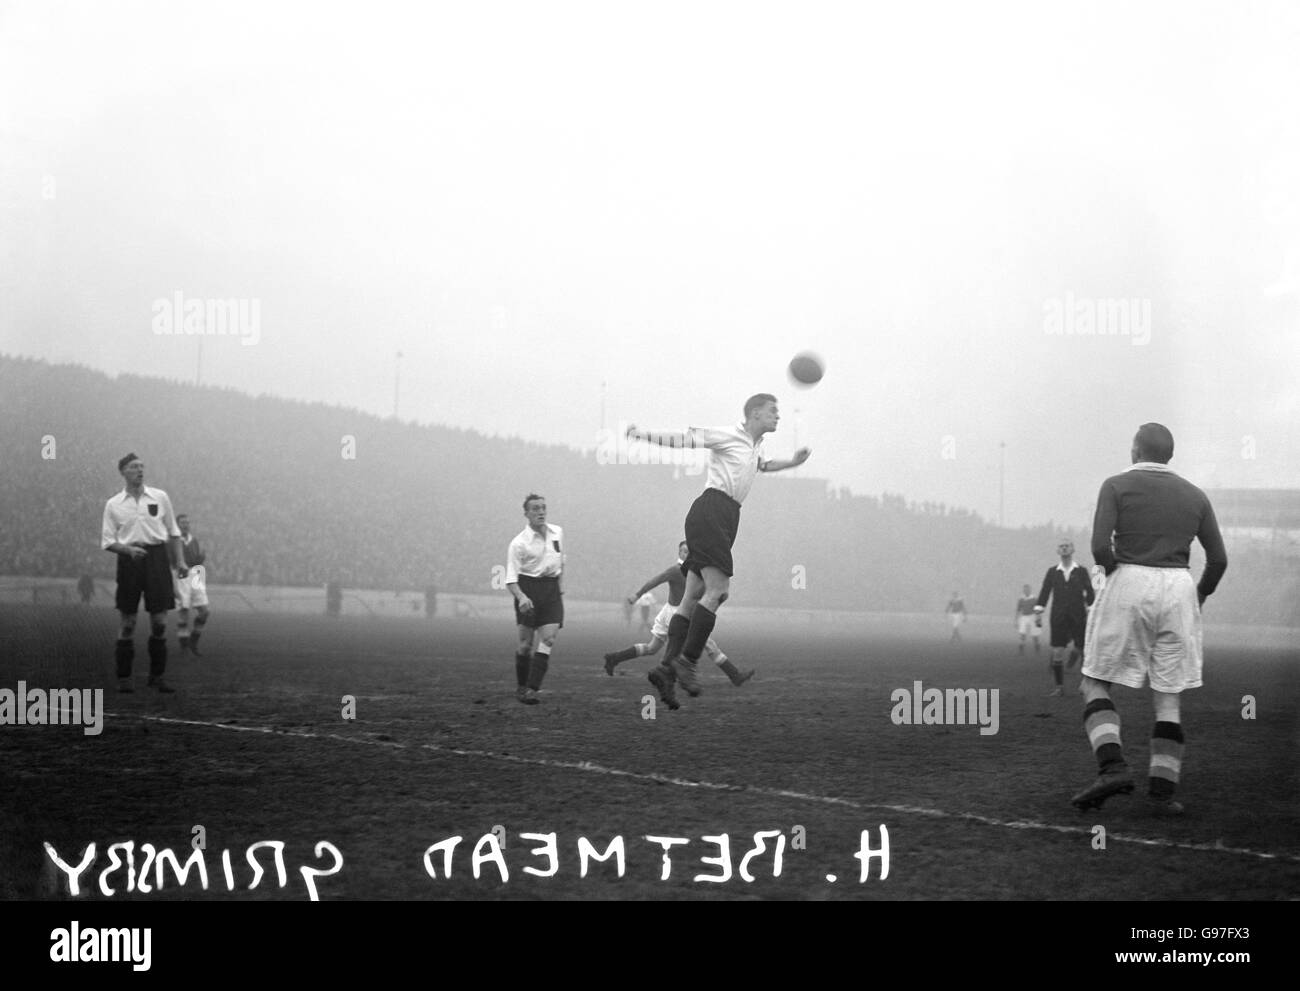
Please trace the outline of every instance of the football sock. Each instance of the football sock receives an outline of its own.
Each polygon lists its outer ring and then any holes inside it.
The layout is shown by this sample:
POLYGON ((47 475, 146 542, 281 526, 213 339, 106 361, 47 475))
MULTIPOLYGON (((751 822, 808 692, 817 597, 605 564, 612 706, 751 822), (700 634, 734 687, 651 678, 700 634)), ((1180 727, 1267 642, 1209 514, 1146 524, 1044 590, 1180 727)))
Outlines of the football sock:
MULTIPOLYGON (((691 624, 691 620, 681 614, 675 613, 669 623, 666 641, 667 645, 663 662, 661 666, 667 669, 671 669, 671 663, 681 652, 691 624)), ((696 609, 700 608, 697 604, 696 609)))
POLYGON ((701 604, 697 603, 689 625, 689 629, 681 649, 681 656, 686 660, 693 663, 697 661, 716 623, 716 614, 701 604))
POLYGON ((151 635, 147 643, 150 662, 149 676, 151 680, 159 678, 164 674, 167 660, 167 645, 165 637, 159 637, 151 635))
POLYGON ((1120 718, 1112 702, 1109 698, 1093 699, 1085 706, 1083 715, 1084 725, 1097 760, 1100 771, 1105 772, 1125 767, 1120 736, 1120 718))
POLYGON ((1063 687, 1063 663, 1059 660, 1055 660, 1051 662, 1051 667, 1055 682, 1058 687, 1063 687))
POLYGON ((525 648, 516 651, 515 658, 515 662, 517 682, 518 687, 526 687, 528 678, 532 655, 530 649, 525 648))
POLYGON ((1184 747, 1184 738, 1180 723, 1157 721, 1154 727, 1151 742, 1149 774, 1149 795, 1154 798, 1167 799, 1172 797, 1179 781, 1184 747))
POLYGON ((544 644, 539 646, 537 650, 532 656, 527 687, 535 691, 540 688, 548 669, 550 648, 544 644))
POLYGON ((637 644, 616 652, 611 653, 607 656, 611 663, 615 665, 639 656, 643 656, 647 652, 648 644, 637 644))
POLYGON ((134 654, 134 639, 126 639, 118 639, 115 644, 115 655, 117 674, 118 678, 128 678, 131 674, 134 654))

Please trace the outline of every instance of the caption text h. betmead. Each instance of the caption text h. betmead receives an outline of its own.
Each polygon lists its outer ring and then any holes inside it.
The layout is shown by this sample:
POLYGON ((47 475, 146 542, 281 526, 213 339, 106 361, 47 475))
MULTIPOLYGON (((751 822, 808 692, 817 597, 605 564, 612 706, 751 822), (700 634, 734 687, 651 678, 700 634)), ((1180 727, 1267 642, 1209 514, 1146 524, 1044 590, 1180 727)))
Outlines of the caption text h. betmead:
MULTIPOLYGON (((183 865, 174 850, 126 841, 107 845, 108 863, 98 872, 97 887, 105 898, 122 892, 149 894, 170 885, 186 888, 192 872, 204 892, 210 887, 206 850, 194 847, 183 865)), ((748 884, 757 880, 751 868, 758 866, 773 878, 782 877, 787 841, 784 830, 759 830, 734 845, 727 832, 698 838, 709 849, 697 857, 700 864, 716 872, 694 874, 693 883, 726 883, 737 877, 748 884)), ((463 836, 453 836, 428 846, 422 857, 424 872, 434 881, 450 880, 464 872, 467 852, 473 880, 496 877, 502 884, 511 880, 503 828, 479 836, 471 851, 463 836)), ((93 870, 99 858, 96 843, 89 843, 79 861, 65 860, 51 843, 43 844, 50 863, 64 876, 70 897, 92 894, 93 870)), ((875 843, 870 829, 861 830, 858 849, 851 854, 859 865, 859 884, 871 880, 874 861, 878 881, 888 878, 890 861, 889 830, 882 823, 875 843)), ((556 832, 516 834, 525 845, 526 856, 539 859, 543 866, 515 865, 527 876, 551 878, 560 873, 560 855, 556 832)), ((269 856, 280 889, 287 887, 289 877, 283 841, 261 841, 247 846, 244 858, 252 875, 244 890, 255 890, 268 872, 258 855, 269 856)), ((576 848, 580 879, 587 877, 593 861, 603 864, 612 860, 618 880, 626 875, 627 843, 622 835, 614 835, 601 850, 585 836, 578 836, 576 848)), ((332 861, 321 867, 303 865, 298 867, 309 900, 319 901, 316 879, 338 875, 344 864, 343 854, 334 844, 322 840, 314 845, 314 858, 332 861)), ((639 838, 661 852, 659 880, 668 881, 673 875, 675 850, 680 860, 693 840, 685 837, 647 834, 639 838)), ((221 850, 219 859, 226 892, 238 890, 235 865, 229 849, 221 850)), ((238 871, 246 876, 242 862, 238 871)))

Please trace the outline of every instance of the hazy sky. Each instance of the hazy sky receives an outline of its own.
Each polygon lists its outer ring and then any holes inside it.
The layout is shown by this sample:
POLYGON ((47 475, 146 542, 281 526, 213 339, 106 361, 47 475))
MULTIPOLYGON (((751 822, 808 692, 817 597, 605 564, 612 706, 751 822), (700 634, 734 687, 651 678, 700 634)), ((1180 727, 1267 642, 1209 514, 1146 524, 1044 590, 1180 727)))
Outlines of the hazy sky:
POLYGON ((735 422, 747 394, 775 391, 785 414, 772 454, 810 443, 815 455, 799 473, 853 488, 963 505, 997 519, 999 443, 1006 442, 1006 523, 1083 522, 1101 478, 1123 468, 1135 426, 1159 419, 1175 432, 1175 468, 1204 487, 1300 487, 1300 10, 1293 4, 722 4, 44 3, 0 4, 0 351, 193 380, 202 340, 202 382, 393 413, 395 354, 401 350, 400 416, 591 448, 598 442, 604 385, 606 422, 666 428, 735 422), (259 307, 258 339, 154 333, 176 292, 191 300, 237 298, 259 307), (819 350, 829 367, 819 387, 796 392, 785 377, 786 361, 801 349, 819 350), (1126 335, 1066 334, 1106 307, 1134 317, 1126 335))

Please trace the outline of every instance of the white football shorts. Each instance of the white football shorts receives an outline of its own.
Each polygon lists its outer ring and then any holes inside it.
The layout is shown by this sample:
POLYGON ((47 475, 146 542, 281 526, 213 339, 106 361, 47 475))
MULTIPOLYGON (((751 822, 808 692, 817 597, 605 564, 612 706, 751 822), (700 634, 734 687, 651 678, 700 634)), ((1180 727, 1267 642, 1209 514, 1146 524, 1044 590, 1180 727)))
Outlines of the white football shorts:
MULTIPOLYGON (((667 640, 668 626, 676 610, 675 606, 665 604, 656 616, 651 629, 652 636, 661 640, 667 640)), ((705 654, 718 663, 726 657, 711 636, 706 642, 704 649, 705 654)))
POLYGON ((203 565, 196 565, 188 569, 186 578, 175 577, 175 591, 178 604, 178 608, 186 609, 199 606, 207 606, 209 602, 205 581, 206 573, 203 565))
POLYGON ((1159 568, 1120 563, 1088 614, 1082 675, 1139 689, 1149 679, 1152 690, 1169 693, 1202 686, 1203 639, 1201 614, 1194 580, 1187 568, 1159 568))
POLYGON ((652 636, 662 639, 666 639, 668 632, 668 626, 677 607, 667 604, 665 604, 656 615, 651 628, 652 636))

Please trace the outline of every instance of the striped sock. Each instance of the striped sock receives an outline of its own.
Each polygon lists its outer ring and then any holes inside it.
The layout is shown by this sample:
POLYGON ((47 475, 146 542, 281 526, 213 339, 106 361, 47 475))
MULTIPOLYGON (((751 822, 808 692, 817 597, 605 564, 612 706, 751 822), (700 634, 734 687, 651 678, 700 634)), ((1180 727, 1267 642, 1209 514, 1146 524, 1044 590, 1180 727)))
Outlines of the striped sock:
POLYGON ((1179 781, 1184 747, 1184 737, 1180 723, 1157 721, 1152 733, 1149 773, 1149 795, 1154 798, 1167 799, 1172 797, 1179 781))
POLYGON ((1083 715, 1085 729, 1098 762, 1099 768, 1103 773, 1114 768, 1122 768, 1126 765, 1123 758, 1120 734, 1120 718, 1110 698, 1100 698, 1089 702, 1085 707, 1083 715))

